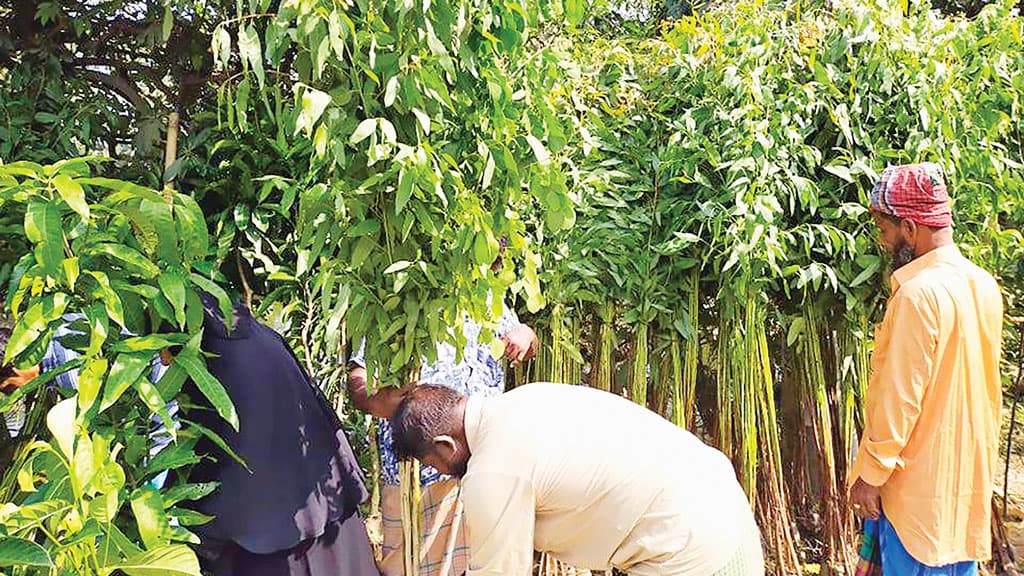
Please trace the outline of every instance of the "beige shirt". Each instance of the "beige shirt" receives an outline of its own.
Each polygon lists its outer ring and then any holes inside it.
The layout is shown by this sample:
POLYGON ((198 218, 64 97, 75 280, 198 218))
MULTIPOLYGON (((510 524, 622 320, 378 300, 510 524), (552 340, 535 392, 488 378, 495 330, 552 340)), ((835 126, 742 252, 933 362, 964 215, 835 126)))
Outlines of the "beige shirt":
POLYGON ((534 549, 552 553, 555 557, 580 568, 603 570, 612 566, 627 571, 660 574, 710 575, 734 557, 742 541, 756 532, 752 511, 726 456, 657 415, 616 395, 578 386, 538 383, 523 386, 496 398, 470 398, 465 414, 466 432, 471 453, 463 489, 470 554, 469 575, 531 575, 534 549))
POLYGON ((1002 302, 999 288, 992 276, 967 260, 953 245, 931 251, 892 273, 892 293, 883 322, 877 329, 871 379, 867 393, 865 429, 850 481, 862 478, 866 483, 881 487, 883 510, 908 552, 921 563, 938 566, 969 560, 988 560, 991 552, 991 502, 1001 417, 1001 383, 999 365, 1002 331, 1002 302))

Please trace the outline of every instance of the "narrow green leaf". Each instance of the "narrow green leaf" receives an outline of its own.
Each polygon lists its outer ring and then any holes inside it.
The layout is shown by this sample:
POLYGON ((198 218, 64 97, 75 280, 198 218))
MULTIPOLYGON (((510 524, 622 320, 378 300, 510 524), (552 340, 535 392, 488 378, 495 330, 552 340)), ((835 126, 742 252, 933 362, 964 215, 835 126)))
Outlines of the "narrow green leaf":
POLYGON ((104 304, 105 310, 110 319, 114 320, 117 324, 123 328, 125 327, 124 312, 123 304, 119 296, 111 287, 110 282, 106 274, 99 271, 87 270, 86 273, 96 281, 97 286, 93 291, 93 296, 100 299, 104 304))
POLYGON ((103 391, 103 397, 100 408, 102 412, 110 407, 138 380, 144 375, 149 368, 152 356, 149 352, 138 352, 136 353, 122 353, 117 355, 111 368, 110 373, 103 391))
POLYGON ((214 60, 219 63, 220 69, 225 70, 229 68, 230 59, 232 48, 231 34, 224 25, 219 25, 214 34, 214 39, 212 46, 214 60))
POLYGON ((385 88, 384 101, 385 107, 391 107, 395 102, 397 98, 399 85, 399 78, 397 75, 391 77, 388 81, 385 88))
POLYGON ((173 307, 175 319, 179 328, 184 328, 185 324, 185 312, 186 290, 183 276, 178 272, 174 270, 168 270, 158 276, 158 283, 164 296, 173 307))
POLYGON ((33 250, 37 260, 46 274, 54 278, 60 278, 64 256, 64 233, 61 227, 60 213, 56 205, 44 202, 32 202, 27 207, 24 224, 26 236, 34 245, 33 250))
POLYGON ((193 501, 198 500, 214 492, 219 486, 219 482, 209 482, 205 483, 198 483, 184 484, 172 487, 162 494, 165 506, 172 506, 184 501, 193 501))
POLYGON ((396 215, 401 213, 412 196, 414 183, 414 178, 412 172, 403 167, 400 171, 399 176, 399 182, 395 202, 395 211, 396 215))
POLYGON ((247 464, 219 435, 212 431, 195 422, 187 421, 188 426, 197 430, 205 437, 215 444, 215 445, 242 467, 251 472, 247 464))
MULTIPOLYGON (((177 355, 175 362, 182 366, 202 393, 217 411, 219 415, 223 418, 237 431, 239 427, 238 417, 233 403, 223 386, 207 369, 197 351, 199 340, 195 340, 177 355)), ((200 333, 196 338, 202 338, 200 333)))
POLYGON ((148 279, 155 277, 160 273, 160 269, 148 259, 139 252, 123 244, 103 243, 91 247, 95 253, 104 255, 116 261, 127 268, 127 270, 148 279))
POLYGON ((538 162, 542 166, 548 166, 551 161, 550 154, 538 138, 532 135, 527 135, 526 139, 530 146, 538 162))
POLYGON ((177 436, 177 431, 174 423, 168 411, 166 402, 156 387, 147 376, 135 380, 135 387, 138 392, 140 397, 152 413, 156 414, 160 419, 166 429, 172 440, 176 440, 177 436))
POLYGON ((63 259, 63 267, 68 288, 73 292, 78 278, 80 274, 79 257, 73 257, 63 259))
POLYGON ((4 362, 9 362, 33 346, 45 332, 49 338, 50 324, 62 316, 67 308, 68 296, 62 292, 57 294, 45 296, 30 306, 17 322, 8 341, 4 358, 4 362))
POLYGON ((201 275, 193 272, 190 276, 191 281, 196 287, 212 296, 217 300, 219 310, 226 326, 230 327, 234 327, 234 309, 230 298, 227 293, 216 283, 201 275))
POLYGON ((376 130, 377 124, 377 119, 372 118, 362 120, 349 139, 350 144, 357 144, 367 138, 376 130))

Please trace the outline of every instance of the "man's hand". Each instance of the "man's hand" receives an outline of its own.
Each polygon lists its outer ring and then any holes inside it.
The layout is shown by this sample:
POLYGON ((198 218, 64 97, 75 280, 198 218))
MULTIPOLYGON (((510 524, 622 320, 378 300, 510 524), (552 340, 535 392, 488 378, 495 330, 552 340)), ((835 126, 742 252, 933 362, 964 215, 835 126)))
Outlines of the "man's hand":
POLYGON ((849 496, 850 504, 855 514, 861 518, 870 518, 875 520, 879 519, 881 512, 881 507, 880 488, 866 483, 859 477, 854 483, 850 490, 849 496))
POLYGON ((378 389, 368 400, 370 414, 376 417, 383 418, 390 418, 394 416, 398 409, 402 401, 410 390, 416 386, 417 382, 412 382, 400 387, 395 387, 389 386, 378 389))
POLYGON ((532 329, 525 325, 521 324, 508 331, 502 338, 506 345, 505 352, 505 358, 509 359, 513 366, 517 366, 533 357, 536 353, 537 341, 537 335, 532 329))
POLYGON ((347 387, 352 404, 360 411, 382 418, 390 418, 395 414, 405 396, 417 383, 413 382, 401 387, 386 387, 380 388, 372 395, 368 394, 366 383, 367 374, 365 368, 358 366, 351 366, 347 381, 347 387))
POLYGON ((0 381, 0 392, 7 394, 13 393, 20 388, 24 386, 40 375, 41 370, 39 364, 28 369, 22 370, 17 368, 13 369, 9 376, 0 381))

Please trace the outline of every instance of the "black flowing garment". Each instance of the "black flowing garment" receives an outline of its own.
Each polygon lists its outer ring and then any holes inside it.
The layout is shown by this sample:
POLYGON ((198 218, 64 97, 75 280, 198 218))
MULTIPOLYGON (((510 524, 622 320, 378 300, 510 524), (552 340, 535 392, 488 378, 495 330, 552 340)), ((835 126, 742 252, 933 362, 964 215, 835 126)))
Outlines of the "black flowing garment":
POLYGON ((195 509, 216 519, 196 530, 203 541, 222 542, 236 556, 259 558, 263 555, 293 556, 288 564, 315 563, 315 559, 300 558, 304 551, 330 548, 330 554, 319 554, 320 558, 345 557, 345 561, 321 569, 282 569, 281 574, 314 574, 326 569, 328 574, 377 574, 357 506, 368 498, 362 473, 333 408, 307 375, 280 334, 254 320, 246 307, 235 306, 236 327, 230 333, 218 315, 206 312, 202 350, 215 356, 206 358, 210 373, 220 381, 236 406, 240 427, 237 433, 212 410, 192 410, 191 419, 219 434, 247 465, 247 469, 219 450, 210 450, 216 461, 207 458, 192 471, 190 482, 219 481, 221 486, 211 495, 198 502, 195 509))

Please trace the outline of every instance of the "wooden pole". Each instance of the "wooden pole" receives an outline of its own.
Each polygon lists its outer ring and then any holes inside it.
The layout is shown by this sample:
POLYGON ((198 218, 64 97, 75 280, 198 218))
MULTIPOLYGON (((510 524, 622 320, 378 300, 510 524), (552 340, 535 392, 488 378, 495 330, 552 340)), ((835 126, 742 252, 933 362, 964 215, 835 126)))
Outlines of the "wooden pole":
POLYGON ((170 174, 170 169, 177 159, 178 139, 180 128, 180 114, 176 111, 169 114, 164 160, 164 192, 166 197, 170 199, 171 184, 174 176, 170 174))

